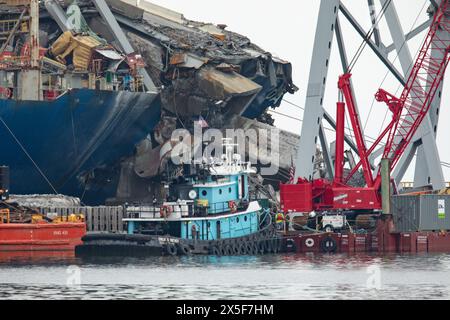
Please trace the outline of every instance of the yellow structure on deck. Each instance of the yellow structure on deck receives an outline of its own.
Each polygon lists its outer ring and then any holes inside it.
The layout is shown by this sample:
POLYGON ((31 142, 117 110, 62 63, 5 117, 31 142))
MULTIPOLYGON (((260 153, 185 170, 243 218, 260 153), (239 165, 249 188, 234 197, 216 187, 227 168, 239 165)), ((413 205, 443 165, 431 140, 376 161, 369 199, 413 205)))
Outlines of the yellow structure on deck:
POLYGON ((59 63, 66 64, 65 58, 73 52, 73 64, 76 71, 84 71, 88 70, 92 55, 95 48, 101 45, 99 41, 94 38, 90 36, 74 36, 71 31, 66 31, 55 41, 49 51, 53 54, 59 63))

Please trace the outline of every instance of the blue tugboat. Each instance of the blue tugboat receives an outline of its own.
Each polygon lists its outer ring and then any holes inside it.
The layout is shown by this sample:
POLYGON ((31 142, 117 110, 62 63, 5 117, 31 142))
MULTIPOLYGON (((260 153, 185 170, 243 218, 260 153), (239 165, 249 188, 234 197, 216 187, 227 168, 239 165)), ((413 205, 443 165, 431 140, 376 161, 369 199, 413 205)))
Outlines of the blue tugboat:
POLYGON ((127 217, 122 220, 127 224, 127 234, 89 234, 83 238, 84 244, 78 247, 76 251, 78 255, 95 254, 109 254, 118 255, 135 253, 173 255, 202 254, 227 255, 240 255, 274 253, 280 251, 281 241, 273 227, 269 208, 264 208, 262 199, 251 199, 249 189, 249 175, 256 173, 249 163, 242 162, 240 156, 233 153, 234 146, 227 141, 224 145, 225 153, 221 160, 213 159, 207 163, 184 166, 183 175, 169 185, 169 196, 167 201, 159 205, 155 203, 150 206, 127 206, 127 217))

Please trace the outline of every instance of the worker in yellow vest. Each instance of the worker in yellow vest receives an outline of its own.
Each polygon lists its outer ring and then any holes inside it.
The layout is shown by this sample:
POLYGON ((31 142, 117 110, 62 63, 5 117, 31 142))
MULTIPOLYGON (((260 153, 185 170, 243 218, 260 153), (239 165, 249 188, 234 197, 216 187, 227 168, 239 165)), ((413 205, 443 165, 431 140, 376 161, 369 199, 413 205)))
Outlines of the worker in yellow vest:
POLYGON ((278 230, 282 230, 284 227, 285 217, 283 213, 282 212, 278 212, 275 216, 275 220, 276 226, 278 230))

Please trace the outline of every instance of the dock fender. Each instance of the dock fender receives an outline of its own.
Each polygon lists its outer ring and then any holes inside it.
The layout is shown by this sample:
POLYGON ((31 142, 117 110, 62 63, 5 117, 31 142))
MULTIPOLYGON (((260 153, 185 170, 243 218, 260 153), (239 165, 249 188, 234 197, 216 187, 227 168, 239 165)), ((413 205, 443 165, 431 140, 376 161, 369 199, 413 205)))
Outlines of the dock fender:
POLYGON ((295 252, 297 251, 297 247, 294 239, 289 238, 286 240, 285 249, 286 247, 286 252, 295 252))
POLYGON ((327 253, 331 253, 336 251, 337 247, 337 243, 332 237, 328 236, 321 240, 320 245, 321 248, 323 252, 327 253))

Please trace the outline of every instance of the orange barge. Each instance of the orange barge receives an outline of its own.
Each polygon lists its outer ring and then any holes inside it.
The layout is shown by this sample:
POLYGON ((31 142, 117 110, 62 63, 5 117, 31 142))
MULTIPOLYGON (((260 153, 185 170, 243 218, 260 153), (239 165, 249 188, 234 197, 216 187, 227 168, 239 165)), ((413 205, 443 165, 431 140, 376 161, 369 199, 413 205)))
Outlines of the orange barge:
POLYGON ((86 233, 86 224, 83 222, 76 222, 72 223, 0 223, 0 251, 73 251, 76 246, 82 243, 81 239, 86 233))

